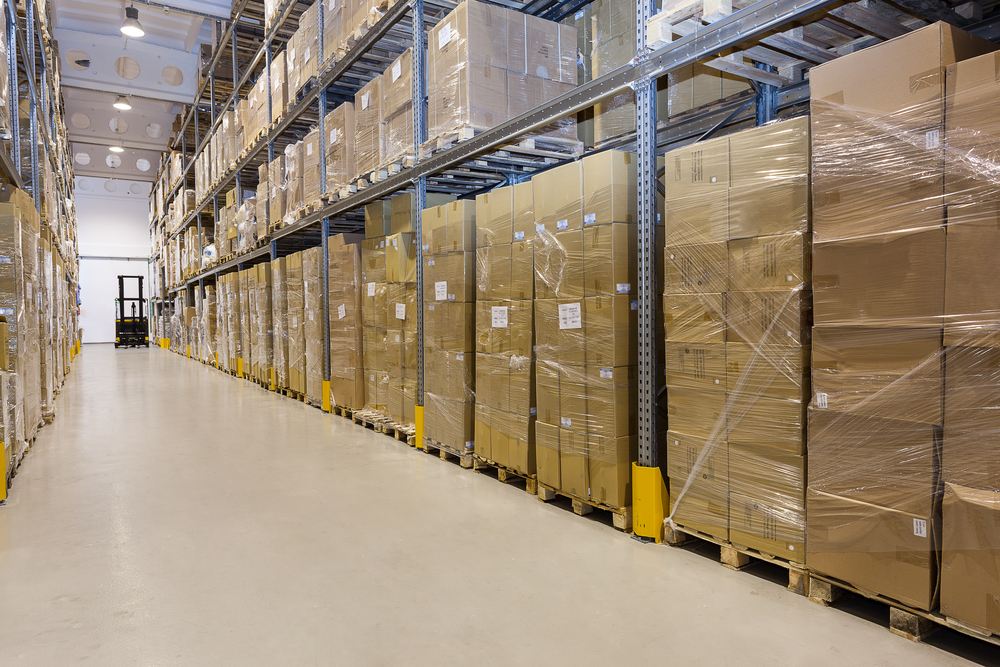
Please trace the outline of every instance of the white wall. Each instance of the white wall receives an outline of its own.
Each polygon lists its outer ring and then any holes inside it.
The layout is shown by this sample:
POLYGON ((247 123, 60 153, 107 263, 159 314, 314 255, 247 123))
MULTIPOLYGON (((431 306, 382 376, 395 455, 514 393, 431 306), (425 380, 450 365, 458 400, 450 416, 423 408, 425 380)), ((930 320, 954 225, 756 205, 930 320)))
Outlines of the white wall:
MULTIPOLYGON (((147 260, 150 250, 148 215, 151 184, 133 181, 87 177, 76 177, 76 204, 79 230, 81 323, 84 343, 114 342, 115 299, 118 295, 117 275, 142 275, 148 277, 144 282, 144 297, 149 295, 148 267, 147 260)), ((136 296, 127 292, 125 296, 136 296)))

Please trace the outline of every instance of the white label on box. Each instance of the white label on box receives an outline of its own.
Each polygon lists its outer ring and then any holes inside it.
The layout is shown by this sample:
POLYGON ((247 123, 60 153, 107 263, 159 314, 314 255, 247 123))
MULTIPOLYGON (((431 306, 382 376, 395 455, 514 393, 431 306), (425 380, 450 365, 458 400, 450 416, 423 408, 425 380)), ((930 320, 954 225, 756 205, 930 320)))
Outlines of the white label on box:
POLYGON ((393 64, 391 74, 391 81, 394 83, 401 75, 401 62, 397 61, 397 62, 393 64))
POLYGON ((423 252, 428 252, 429 250, 429 245, 424 244, 422 247, 423 252))
POLYGON ((585 14, 584 10, 580 10, 576 12, 574 16, 575 20, 579 20, 585 16, 585 14))
POLYGON ((438 48, 441 49, 450 42, 452 35, 451 25, 447 23, 440 28, 438 35, 438 48))
POLYGON ((465 446, 466 451, 470 451, 474 450, 474 440, 470 440, 472 441, 466 441, 465 446))
POLYGON ((918 537, 927 538, 927 521, 923 519, 914 518, 913 521, 914 535, 918 537))
POLYGON ((440 301, 447 299, 447 281, 439 281, 435 283, 435 300, 440 301))
POLYGON ((0 256, 0 264, 8 264, 12 263, 12 258, 9 256, 0 256))
POLYGON ((308 62, 311 58, 311 48, 307 46, 305 49, 304 54, 304 61, 308 62))
POLYGON ((336 143, 338 136, 338 130, 335 128, 330 131, 330 143, 332 144, 336 143))
POLYGON ((817 393, 817 407, 823 409, 828 408, 828 393, 817 393))
POLYGON ((338 319, 343 319, 346 315, 346 305, 342 304, 338 306, 338 319))
POLYGON ((397 333, 395 335, 395 342, 398 343, 400 342, 400 335, 401 334, 397 333))
POLYGON ((9 316, 13 316, 14 314, 14 308, 12 307, 2 307, 4 308, 0 308, 0 315, 9 316))
POLYGON ((568 219, 558 220, 556 226, 558 231, 559 230, 568 229, 568 219))
POLYGON ((405 303, 395 303, 395 313, 396 319, 403 320, 405 319, 405 303))
POLYGON ((464 361, 464 353, 456 353, 456 360, 460 361, 464 361))
POLYGON ((616 285, 616 293, 621 294, 626 294, 630 293, 631 284, 627 283, 620 283, 616 285))
POLYGON ((601 378, 606 379, 612 379, 613 372, 611 368, 601 368, 599 372, 601 378))
POLYGON ((520 232, 515 232, 514 237, 515 240, 523 240, 524 238, 524 232, 522 231, 518 231, 520 232))
POLYGON ((376 283, 372 282, 370 282, 369 284, 368 282, 367 292, 367 296, 370 297, 375 297, 376 283))
POLYGON ((581 304, 578 302, 569 304, 560 304, 558 307, 559 327, 561 330, 566 329, 582 329, 581 304))
POLYGON ((374 374, 370 374, 370 381, 373 382, 375 381, 375 376, 374 374))
POLYGON ((433 266, 435 265, 435 261, 434 258, 429 258, 428 261, 428 266, 433 266))
POLYGON ((543 223, 536 223, 535 225, 535 229, 536 233, 541 233, 545 232, 545 227, 543 223))
POLYGON ((306 152, 307 156, 311 156, 313 152, 313 146, 311 142, 310 142, 306 144, 306 152))
POLYGON ((631 304, 631 310, 636 310, 636 312, 639 308, 639 304, 638 300, 632 300, 630 306, 631 304))
POLYGON ((366 110, 370 103, 370 91, 368 91, 364 93, 363 92, 361 102, 362 106, 362 110, 366 110))
POLYGON ((536 416, 537 414, 537 407, 531 407, 529 410, 529 415, 532 416, 536 416))
POLYGON ((433 303, 428 303, 427 306, 428 310, 432 311, 435 310, 435 304, 433 303))
POLYGON ((586 214, 584 217, 584 223, 585 225, 590 224, 592 224, 596 222, 596 214, 586 214))
POLYGON ((561 426, 565 428, 571 428, 571 420, 570 418, 562 417, 560 420, 561 426))
POLYGON ((940 143, 939 130, 935 129, 927 132, 925 136, 926 142, 926 149, 930 150, 938 148, 940 143))
POLYGON ((392 241, 392 245, 394 249, 398 249, 398 240, 397 238, 393 238, 392 241))
POLYGON ((297 316, 293 316, 292 321, 292 328, 294 329, 298 327, 298 323, 297 316))
POLYGON ((492 328, 508 328, 508 307, 499 306, 501 307, 494 306, 492 309, 492 328))
POLYGON ((454 302, 456 299, 455 294, 451 293, 449 293, 448 296, 448 301, 450 301, 454 302))

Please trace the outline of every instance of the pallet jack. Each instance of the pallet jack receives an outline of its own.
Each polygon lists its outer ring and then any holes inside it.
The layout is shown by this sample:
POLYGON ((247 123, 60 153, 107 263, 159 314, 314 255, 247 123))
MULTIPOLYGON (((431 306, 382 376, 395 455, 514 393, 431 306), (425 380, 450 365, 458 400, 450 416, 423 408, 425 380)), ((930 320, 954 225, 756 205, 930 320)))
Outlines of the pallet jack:
POLYGON ((116 334, 115 347, 137 347, 142 346, 149 347, 149 337, 148 320, 143 310, 147 300, 143 298, 143 276, 132 276, 118 275, 119 296, 116 300, 116 313, 115 330, 116 334), (138 279, 138 297, 125 297, 125 282, 127 280, 138 279), (130 314, 126 316, 126 302, 130 303, 130 314))

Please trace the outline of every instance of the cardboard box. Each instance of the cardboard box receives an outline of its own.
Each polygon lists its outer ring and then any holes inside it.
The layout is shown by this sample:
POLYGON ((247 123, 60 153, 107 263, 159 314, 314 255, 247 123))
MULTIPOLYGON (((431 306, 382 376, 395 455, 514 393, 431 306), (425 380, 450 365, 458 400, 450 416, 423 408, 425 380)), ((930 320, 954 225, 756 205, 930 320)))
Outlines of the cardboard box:
POLYGON ((392 235, 386 238, 385 253, 386 279, 388 283, 411 282, 415 281, 416 271, 416 237, 412 234, 403 233, 392 235))
POLYGON ((726 300, 724 294, 714 293, 700 293, 698 294, 673 294, 664 296, 663 305, 665 332, 667 341, 702 343, 725 343, 727 338, 726 311, 726 300))
POLYGON ((477 456, 489 460, 493 460, 491 448, 491 409, 477 401, 475 408, 474 441, 475 441, 474 448, 477 456))
POLYGON ((667 387, 667 409, 671 431, 700 438, 713 438, 725 441, 727 430, 726 395, 725 391, 709 391, 676 387, 667 387))
POLYGON ((935 513, 940 499, 939 475, 941 442, 941 427, 897 420, 863 417, 827 409, 811 408, 809 414, 810 488, 868 503, 923 515, 935 513))
POLYGON ((943 506, 942 564, 940 609, 942 614, 981 629, 985 633, 1000 633, 1000 621, 996 601, 1000 593, 1000 579, 996 565, 1000 548, 998 525, 1000 525, 1000 496, 994 491, 985 491, 948 483, 945 487, 943 506))
POLYGON ((586 412, 587 431, 592 434, 614 439, 635 434, 637 426, 638 384, 637 379, 638 374, 636 366, 609 367, 587 366, 585 370, 586 412))
POLYGON ((271 93, 271 120, 276 120, 282 117, 289 100, 288 96, 289 94, 287 82, 286 55, 287 51, 281 51, 272 58, 270 71, 271 93))
POLYGON ((728 439, 730 443, 765 446, 776 451, 797 455, 806 454, 806 403, 801 401, 761 397, 748 393, 737 393, 728 395, 728 439))
POLYGON ((354 151, 356 130, 354 103, 347 102, 340 105, 326 116, 324 123, 324 129, 327 135, 326 139, 327 161, 327 186, 329 191, 334 191, 346 186, 356 178, 356 168, 354 151))
POLYGON ((584 235, 581 229, 568 229, 555 233, 543 232, 538 234, 533 242, 534 250, 534 266, 536 293, 537 298, 581 298, 585 295, 584 264, 584 235))
POLYGON ((938 516, 927 514, 913 514, 818 491, 810 487, 807 492, 807 565, 818 572, 847 582, 857 587, 877 593, 918 609, 931 610, 937 606, 938 592, 937 552, 940 547, 940 522, 938 516))
POLYGON ((600 295, 632 294, 638 291, 637 264, 638 249, 637 226, 627 224, 615 223, 611 224, 587 226, 583 231, 583 262, 584 292, 585 296, 600 295))
POLYGON ((997 380, 1000 369, 1000 350, 993 348, 949 347, 946 352, 946 363, 942 465, 942 478, 947 482, 966 487, 996 491, 1000 491, 1000 440, 995 436, 1000 430, 1000 416, 997 409, 1000 404, 1000 384, 997 380))
MULTIPOLYGON (((703 196, 715 193, 720 197, 729 187, 730 182, 729 161, 729 137, 719 137, 670 151, 665 156, 665 200, 670 201, 686 197, 703 196)), ((724 237, 710 240, 726 240, 724 237)))
POLYGON ((799 233, 808 234, 810 230, 810 177, 805 175, 754 182, 748 181, 734 182, 729 190, 729 235, 731 239, 738 239, 799 233))
POLYGON ((535 425, 536 442, 537 478, 539 483, 554 489, 562 489, 560 462, 560 430, 557 426, 549 424, 539 420, 535 425))
MULTIPOLYGON (((1000 346, 996 314, 1000 309, 1000 261, 993 250, 1000 241, 1000 219, 995 198, 984 201, 949 207, 949 223, 947 231, 944 304, 946 320, 944 338, 945 345, 981 346, 1000 346)), ((975 189, 969 192, 969 198, 989 194, 975 189)))
POLYGON ((563 230, 583 228, 583 170, 580 162, 571 162, 555 168, 544 171, 532 177, 532 185, 534 196, 535 234, 542 230, 552 233, 563 230))
POLYGON ((633 223, 637 221, 637 195, 636 158, 635 154, 619 151, 606 151, 585 157, 582 161, 584 202, 583 207, 584 225, 613 223, 633 223))
POLYGON ((736 291, 787 290, 805 287, 812 279, 811 237, 805 233, 748 238, 728 241, 729 271, 729 289, 736 291))
POLYGON ((587 455, 586 433, 560 428, 559 433, 559 459, 560 463, 561 491, 581 499, 588 499, 590 486, 589 469, 587 455))
POLYGON ((503 187, 476 196, 477 248, 481 248, 496 245, 509 245, 513 240, 512 232, 513 212, 513 187, 503 187))
POLYGON ((729 190, 726 188, 710 189, 686 196, 671 196, 666 198, 663 218, 665 226, 666 245, 675 246, 724 242, 729 238, 729 190))
POLYGON ((537 415, 539 423, 545 423, 557 428, 560 423, 560 391, 559 384, 560 380, 558 364, 544 361, 540 359, 536 366, 537 415))
POLYGON ((676 387, 714 391, 725 391, 727 386, 726 343, 714 343, 666 342, 666 361, 667 385, 676 387))
POLYGON ((810 344, 812 317, 810 294, 805 290, 787 291, 763 291, 743 292, 731 291, 727 294, 726 303, 727 324, 726 335, 727 342, 747 342, 757 345, 783 345, 798 347, 810 344))
POLYGON ((436 25, 428 34, 430 81, 437 81, 468 63, 472 65, 484 65, 503 70, 508 69, 508 10, 474 0, 465 0, 436 25))
MULTIPOLYGON (((744 343, 725 343, 726 383, 728 392, 773 398, 807 402, 811 395, 811 383, 810 368, 811 350, 809 346, 796 347, 774 346, 754 346, 744 343)), ((668 357, 668 384, 678 384, 669 378, 670 370, 668 357)))
POLYGON ((512 186, 513 195, 512 225, 514 242, 530 241, 535 235, 534 189, 531 181, 512 186))
POLYGON ((729 523, 730 539, 733 543, 752 548, 774 556, 800 563, 805 561, 806 516, 805 511, 806 457, 776 452, 767 447, 741 444, 729 441, 729 523))
POLYGON ((942 366, 944 358, 941 343, 941 330, 934 328, 890 329, 859 327, 817 327, 813 329, 812 362, 812 381, 818 404, 828 405, 830 409, 856 413, 863 416, 880 417, 940 425, 942 417, 943 375, 942 366))
POLYGON ((814 244, 813 272, 815 319, 817 325, 840 324, 857 324, 902 327, 935 326, 944 314, 944 289, 946 245, 945 229, 939 228, 874 236, 861 239, 814 244))
MULTIPOLYGON (((386 122, 401 111, 411 107, 412 103, 412 50, 408 47, 392 63, 385 71, 383 75, 382 106, 381 104, 382 122, 386 122)), ((411 131, 410 143, 412 146, 412 124, 411 131)))
MULTIPOLYGON (((638 346, 636 334, 638 330, 638 305, 629 295, 587 297, 583 302, 584 312, 583 327, 586 351, 585 362, 589 365, 608 367, 636 365, 638 361, 638 346)), ((564 315, 563 323, 568 319, 564 315)))
POLYGON ((705 294, 726 292, 729 288, 729 256, 726 242, 672 246, 667 246, 664 252, 665 294, 705 294))
POLYGON ((614 507, 621 508, 631 505, 632 498, 631 479, 631 462, 637 460, 637 436, 609 437, 594 433, 589 433, 586 438, 589 486, 589 499, 614 507))
POLYGON ((667 444, 668 477, 672 491, 670 501, 670 510, 674 520, 678 525, 709 534, 719 539, 727 540, 729 535, 729 446, 724 440, 714 441, 711 446, 703 439, 668 430, 667 444))

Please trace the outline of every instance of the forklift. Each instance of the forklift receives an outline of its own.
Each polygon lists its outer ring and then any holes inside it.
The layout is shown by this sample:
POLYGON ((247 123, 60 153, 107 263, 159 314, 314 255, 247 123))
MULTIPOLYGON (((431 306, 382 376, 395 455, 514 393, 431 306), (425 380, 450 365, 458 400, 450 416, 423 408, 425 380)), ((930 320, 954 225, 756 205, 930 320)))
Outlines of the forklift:
POLYGON ((137 347, 142 346, 149 347, 148 322, 144 309, 147 300, 143 298, 143 276, 132 276, 118 275, 119 297, 115 300, 117 317, 115 323, 116 340, 115 347, 137 347), (138 280, 138 297, 125 297, 125 280, 138 280), (126 302, 130 303, 130 315, 126 315, 126 302))

